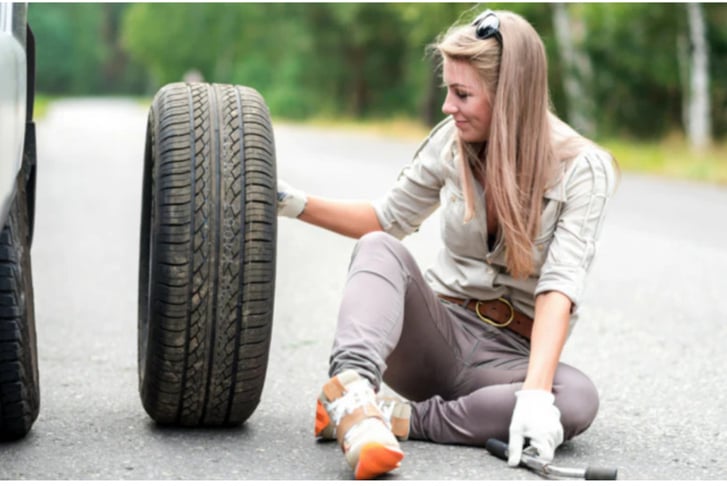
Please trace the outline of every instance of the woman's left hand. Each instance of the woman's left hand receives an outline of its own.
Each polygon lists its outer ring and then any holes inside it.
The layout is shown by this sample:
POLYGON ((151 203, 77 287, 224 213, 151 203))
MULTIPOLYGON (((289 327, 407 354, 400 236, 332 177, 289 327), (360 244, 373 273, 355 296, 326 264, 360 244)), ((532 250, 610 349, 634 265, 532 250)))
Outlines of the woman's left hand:
POLYGON ((560 412, 554 404, 554 395, 548 391, 536 389, 528 389, 516 392, 517 399, 509 430, 508 465, 512 467, 518 466, 520 462, 525 439, 530 438, 530 446, 536 449, 540 458, 546 461, 552 461, 555 450, 563 441, 563 428, 560 422, 560 412))

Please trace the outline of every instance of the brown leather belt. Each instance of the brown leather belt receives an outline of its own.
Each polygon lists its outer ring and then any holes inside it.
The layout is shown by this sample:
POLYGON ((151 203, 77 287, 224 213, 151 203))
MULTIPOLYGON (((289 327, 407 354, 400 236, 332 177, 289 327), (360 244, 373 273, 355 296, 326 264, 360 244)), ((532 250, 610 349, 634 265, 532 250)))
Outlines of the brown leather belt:
POLYGON ((532 332, 532 319, 520 312, 514 309, 511 303, 503 298, 485 301, 473 300, 466 300, 439 294, 438 297, 466 308, 475 313, 484 322, 495 327, 509 329, 529 340, 532 332))

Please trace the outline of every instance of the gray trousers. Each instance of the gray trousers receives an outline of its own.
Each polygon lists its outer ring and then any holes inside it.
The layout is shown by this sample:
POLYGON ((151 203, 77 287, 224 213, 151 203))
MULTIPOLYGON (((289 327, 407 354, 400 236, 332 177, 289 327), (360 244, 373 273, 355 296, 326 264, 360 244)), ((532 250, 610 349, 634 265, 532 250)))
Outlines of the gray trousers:
MULTIPOLYGON (((483 446, 488 438, 508 439, 508 430, 515 403, 515 391, 520 389, 525 378, 529 359, 529 341, 509 330, 502 330, 483 323, 475 314, 461 306, 439 299, 425 281, 416 261, 402 243, 385 232, 366 234, 358 243, 353 254, 341 304, 330 363, 330 377, 348 369, 355 369, 379 390, 382 380, 392 389, 412 402, 410 438, 445 443, 483 446)), ((589 378, 573 367, 559 363, 552 390, 559 410, 566 440, 586 430, 595 417, 598 409, 598 392, 589 378)))

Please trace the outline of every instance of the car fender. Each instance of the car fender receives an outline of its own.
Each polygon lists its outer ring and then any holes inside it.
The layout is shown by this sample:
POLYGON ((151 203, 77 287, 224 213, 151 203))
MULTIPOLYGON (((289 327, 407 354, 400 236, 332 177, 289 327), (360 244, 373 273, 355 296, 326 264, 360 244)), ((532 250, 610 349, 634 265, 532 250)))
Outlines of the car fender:
POLYGON ((18 21, 18 6, 6 3, 0 3, 0 223, 4 224, 13 198, 16 178, 22 164, 26 121, 27 81, 27 62, 22 39, 14 31, 14 21, 18 21))

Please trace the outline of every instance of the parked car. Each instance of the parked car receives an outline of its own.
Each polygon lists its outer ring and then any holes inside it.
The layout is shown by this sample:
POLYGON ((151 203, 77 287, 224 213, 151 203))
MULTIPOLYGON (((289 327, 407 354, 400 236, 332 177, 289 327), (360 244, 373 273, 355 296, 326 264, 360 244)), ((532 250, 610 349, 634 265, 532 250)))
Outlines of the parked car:
POLYGON ((0 440, 21 438, 27 434, 38 415, 40 401, 31 263, 30 251, 32 242, 35 206, 36 154, 35 129, 33 118, 35 67, 35 47, 34 38, 27 21, 28 5, 20 3, 0 3, 0 276, 0 440))

